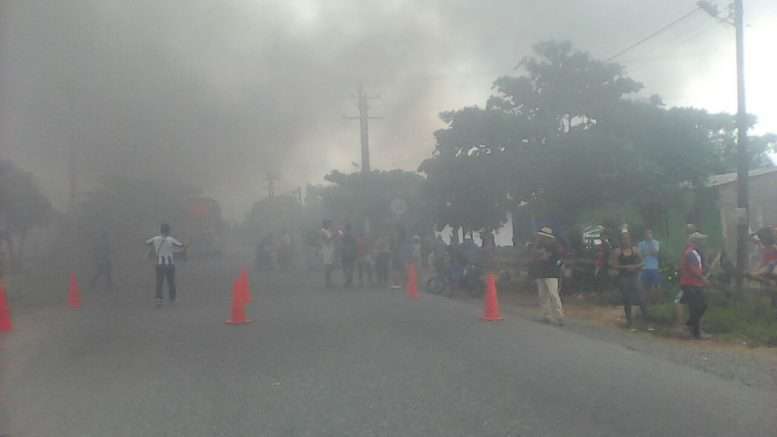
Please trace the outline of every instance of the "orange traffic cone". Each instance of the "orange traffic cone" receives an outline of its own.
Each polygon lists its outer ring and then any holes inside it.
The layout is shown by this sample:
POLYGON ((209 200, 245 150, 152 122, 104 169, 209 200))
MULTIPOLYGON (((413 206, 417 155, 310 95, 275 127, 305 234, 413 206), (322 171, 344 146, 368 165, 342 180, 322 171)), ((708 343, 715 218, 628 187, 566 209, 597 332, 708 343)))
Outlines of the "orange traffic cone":
POLYGON ((5 287, 0 283, 0 332, 9 332, 13 330, 13 325, 11 317, 10 308, 7 298, 6 291, 5 287))
POLYGON ((81 298, 80 289, 75 273, 71 273, 69 290, 68 301, 69 306, 74 309, 79 309, 81 306, 81 298))
POLYGON ((241 293, 243 297, 245 304, 248 304, 252 302, 252 296, 250 288, 250 283, 247 268, 243 267, 241 271, 239 279, 241 288, 241 293))
POLYGON ((503 320, 500 311, 497 294, 496 281, 493 273, 489 273, 487 277, 487 286, 484 298, 484 312, 482 318, 485 321, 494 321, 503 320))
POLYGON ((234 284, 233 288, 232 305, 231 318, 224 323, 234 325, 240 325, 252 322, 246 318, 245 306, 247 305, 247 295, 240 279, 238 279, 234 284))
POLYGON ((419 299, 417 281, 417 272, 416 267, 414 263, 409 263, 407 266, 407 274, 406 293, 409 298, 414 299, 419 299))

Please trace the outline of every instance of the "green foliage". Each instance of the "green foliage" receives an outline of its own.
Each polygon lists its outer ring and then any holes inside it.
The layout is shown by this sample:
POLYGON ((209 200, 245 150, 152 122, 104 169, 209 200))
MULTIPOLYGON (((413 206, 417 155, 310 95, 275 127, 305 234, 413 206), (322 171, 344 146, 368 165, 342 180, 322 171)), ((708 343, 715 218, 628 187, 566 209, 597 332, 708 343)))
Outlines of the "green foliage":
POLYGON ((416 173, 399 170, 390 171, 373 171, 367 174, 357 173, 345 174, 335 170, 324 178, 333 184, 315 189, 315 195, 319 198, 322 218, 328 218, 341 223, 350 222, 359 229, 367 218, 369 221, 371 230, 379 232, 396 223, 400 223, 413 232, 418 233, 428 232, 431 228, 430 216, 428 206, 422 197, 425 178, 416 173), (393 199, 401 199, 407 204, 407 212, 401 217, 397 219, 389 208, 393 199))
MULTIPOLYGON (((703 326, 706 331, 722 338, 736 340, 745 340, 754 345, 762 345, 777 346, 777 310, 771 303, 770 299, 750 290, 745 296, 729 297, 721 293, 707 291, 707 297, 708 309, 703 318, 703 326)), ((674 286, 667 288, 664 302, 650 306, 651 322, 657 325, 670 326, 676 323, 675 317, 676 305, 673 301, 677 293, 678 289, 674 286)))
POLYGON ((711 305, 704 318, 704 327, 710 333, 722 335, 726 337, 747 339, 757 344, 777 346, 777 311, 766 301, 745 303, 741 302, 728 305, 711 305))
POLYGON ((660 325, 672 325, 675 321, 676 311, 676 307, 674 303, 664 303, 650 306, 649 311, 651 322, 660 325))
MULTIPOLYGON (((627 76, 622 66, 597 60, 566 42, 542 42, 534 46, 534 54, 521 62, 525 74, 518 77, 501 77, 494 82, 494 93, 485 108, 469 107, 440 114, 447 127, 435 133, 436 147, 434 156, 423 163, 419 169, 428 175, 428 190, 437 223, 475 229, 490 228, 503 223, 506 212, 526 201, 537 217, 547 217, 558 223, 572 224, 581 211, 610 204, 627 205, 639 211, 643 225, 656 228, 667 223, 667 210, 679 207, 683 201, 680 186, 700 187, 708 175, 733 169, 737 122, 731 114, 712 114, 693 108, 665 108, 657 95, 645 102, 632 98, 643 86, 627 76)), ((774 150, 776 136, 751 137, 754 164, 766 162, 765 150, 774 150)))
POLYGON ((46 225, 53 214, 53 210, 49 200, 42 193, 32 173, 26 171, 18 167, 12 161, 0 161, 0 216, 6 223, 8 232, 13 236, 23 239, 27 232, 33 228, 46 225))

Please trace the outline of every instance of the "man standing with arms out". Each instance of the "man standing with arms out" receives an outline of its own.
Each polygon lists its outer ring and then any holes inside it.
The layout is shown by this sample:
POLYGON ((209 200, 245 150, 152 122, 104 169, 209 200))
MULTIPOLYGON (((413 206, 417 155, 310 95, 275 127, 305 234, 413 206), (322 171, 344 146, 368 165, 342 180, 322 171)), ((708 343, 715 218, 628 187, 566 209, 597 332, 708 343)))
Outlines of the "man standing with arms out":
POLYGON ((653 231, 650 229, 645 230, 645 239, 639 243, 639 251, 644 263, 643 270, 641 274, 641 281, 647 297, 652 291, 660 286, 661 282, 659 259, 660 247, 660 242, 654 239, 653 231))
POLYGON ((335 257, 335 235, 332 229, 332 221, 327 219, 322 221, 322 227, 320 231, 321 249, 321 253, 325 276, 325 288, 332 288, 332 273, 334 269, 335 257))
POLYGON ((176 239, 170 236, 170 225, 166 224, 162 224, 160 228, 160 234, 147 240, 145 245, 152 246, 154 256, 156 263, 156 305, 161 306, 163 302, 163 294, 162 290, 164 281, 167 281, 168 286, 169 302, 174 303, 176 299, 175 271, 174 256, 175 252, 182 250, 185 246, 176 239))
POLYGON ((686 322, 692 336, 697 339, 701 339, 701 319, 707 307, 703 289, 708 285, 708 281, 704 275, 702 257, 700 252, 708 236, 695 231, 688 238, 688 243, 683 253, 680 263, 680 284, 683 294, 681 302, 687 304, 689 316, 687 323, 686 322))
POLYGON ((538 294, 543 313, 543 319, 547 322, 564 325, 564 316, 562 304, 559 294, 560 260, 560 250, 553 231, 550 227, 543 227, 537 234, 537 240, 532 258, 532 262, 538 288, 538 294))

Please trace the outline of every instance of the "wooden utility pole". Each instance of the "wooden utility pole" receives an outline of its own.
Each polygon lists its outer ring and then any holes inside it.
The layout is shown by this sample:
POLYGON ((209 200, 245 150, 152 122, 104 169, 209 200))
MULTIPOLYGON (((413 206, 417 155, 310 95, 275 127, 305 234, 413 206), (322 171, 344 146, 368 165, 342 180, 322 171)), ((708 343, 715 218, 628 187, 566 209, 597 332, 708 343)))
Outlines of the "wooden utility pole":
POLYGON ((698 7, 725 24, 734 25, 736 33, 737 100, 737 114, 736 118, 737 130, 737 202, 736 219, 737 223, 736 248, 736 287, 738 291, 742 290, 745 274, 748 268, 748 251, 750 222, 749 209, 749 170, 751 157, 748 148, 748 139, 747 135, 748 123, 746 108, 746 96, 744 62, 744 11, 743 0, 734 0, 733 16, 721 17, 717 5, 707 0, 701 0, 697 2, 698 7))
POLYGON ((360 84, 357 90, 357 95, 355 96, 359 113, 359 116, 345 116, 346 119, 356 120, 357 118, 360 122, 361 161, 361 170, 365 175, 371 171, 370 161, 369 138, 369 120, 381 119, 384 117, 374 116, 369 116, 369 100, 379 98, 367 96, 361 84, 360 84))
POLYGON ((736 281, 737 289, 741 292, 743 285, 745 272, 747 271, 748 255, 749 227, 749 172, 750 158, 747 135, 748 123, 746 109, 745 78, 744 73, 744 15, 743 0, 735 0, 736 52, 737 74, 737 187, 737 243, 736 264, 737 274, 736 281))
POLYGON ((78 194, 77 155, 76 148, 71 135, 71 141, 69 145, 68 156, 68 174, 69 196, 69 212, 75 215, 78 201, 78 194))

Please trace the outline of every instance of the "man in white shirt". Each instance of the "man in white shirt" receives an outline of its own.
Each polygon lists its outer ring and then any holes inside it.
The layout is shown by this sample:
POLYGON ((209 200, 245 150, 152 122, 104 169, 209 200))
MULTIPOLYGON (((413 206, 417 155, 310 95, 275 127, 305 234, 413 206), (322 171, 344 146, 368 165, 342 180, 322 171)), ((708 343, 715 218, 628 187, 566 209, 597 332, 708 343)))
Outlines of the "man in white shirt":
POLYGON ((170 303, 174 303, 176 299, 175 272, 174 256, 176 252, 181 250, 186 246, 170 235, 170 225, 166 224, 162 224, 160 230, 160 234, 151 238, 146 241, 146 245, 153 247, 153 254, 156 261, 156 303, 158 306, 162 304, 163 298, 162 290, 164 281, 167 280, 169 299, 170 303))

